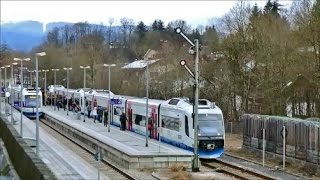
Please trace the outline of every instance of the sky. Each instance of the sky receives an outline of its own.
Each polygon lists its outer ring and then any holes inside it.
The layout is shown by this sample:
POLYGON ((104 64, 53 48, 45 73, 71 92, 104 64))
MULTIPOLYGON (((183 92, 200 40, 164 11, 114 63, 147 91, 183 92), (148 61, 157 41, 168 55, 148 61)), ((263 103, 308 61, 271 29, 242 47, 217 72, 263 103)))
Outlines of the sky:
MULTIPOLYGON (((230 10, 236 3, 236 1, 225 0, 225 1, 160 1, 79 1, 15 1, 1 0, 1 23, 16 22, 27 20, 35 20, 43 23, 56 22, 81 22, 88 21, 89 23, 108 24, 108 19, 112 16, 115 20, 114 25, 120 25, 120 18, 125 17, 133 19, 136 22, 142 21, 149 26, 155 19, 162 19, 166 24, 172 20, 181 19, 185 20, 194 27, 200 24, 204 25, 208 24, 208 20, 214 17, 217 18, 222 16, 230 10)), ((252 5, 256 2, 262 8, 265 4, 265 0, 259 0, 255 1, 251 0, 252 5)), ((291 1, 282 1, 282 4, 289 4, 291 1)))

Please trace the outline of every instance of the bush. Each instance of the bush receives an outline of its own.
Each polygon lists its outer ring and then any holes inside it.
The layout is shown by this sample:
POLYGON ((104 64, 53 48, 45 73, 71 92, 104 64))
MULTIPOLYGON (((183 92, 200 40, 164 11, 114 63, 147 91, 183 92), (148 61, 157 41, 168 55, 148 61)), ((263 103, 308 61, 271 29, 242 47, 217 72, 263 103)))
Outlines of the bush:
POLYGON ((186 167, 182 164, 174 164, 170 166, 170 170, 173 172, 186 171, 186 167))

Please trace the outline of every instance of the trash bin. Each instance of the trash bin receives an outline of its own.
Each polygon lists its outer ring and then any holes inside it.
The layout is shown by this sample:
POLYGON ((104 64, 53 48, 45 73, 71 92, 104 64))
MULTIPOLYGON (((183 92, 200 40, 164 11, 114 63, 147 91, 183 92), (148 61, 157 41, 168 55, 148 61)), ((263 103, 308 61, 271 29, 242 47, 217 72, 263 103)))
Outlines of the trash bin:
POLYGON ((77 120, 80 120, 81 118, 81 112, 78 112, 77 115, 77 120))

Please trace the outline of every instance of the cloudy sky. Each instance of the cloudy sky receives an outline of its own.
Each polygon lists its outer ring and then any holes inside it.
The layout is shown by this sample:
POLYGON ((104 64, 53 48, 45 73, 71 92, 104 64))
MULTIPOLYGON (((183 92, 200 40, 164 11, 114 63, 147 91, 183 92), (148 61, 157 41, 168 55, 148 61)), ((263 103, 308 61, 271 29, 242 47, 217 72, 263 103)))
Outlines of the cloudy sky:
MULTIPOLYGON (((199 24, 204 25, 208 23, 208 19, 215 17, 219 17, 226 13, 235 5, 236 1, 164 1, 83 1, 15 1, 1 0, 1 23, 22 21, 25 20, 32 20, 39 21, 43 23, 56 22, 62 21, 71 22, 87 21, 93 23, 100 23, 107 24, 109 17, 113 17, 115 20, 115 25, 119 25, 120 18, 125 17, 134 19, 137 22, 142 21, 146 24, 151 24, 156 19, 162 19, 166 24, 172 20, 179 19, 184 19, 190 24, 195 27, 199 24)), ((265 0, 258 0, 256 1, 251 1, 252 5, 256 2, 262 8, 265 4, 265 0)), ((283 4, 289 4, 291 1, 279 1, 283 4)))

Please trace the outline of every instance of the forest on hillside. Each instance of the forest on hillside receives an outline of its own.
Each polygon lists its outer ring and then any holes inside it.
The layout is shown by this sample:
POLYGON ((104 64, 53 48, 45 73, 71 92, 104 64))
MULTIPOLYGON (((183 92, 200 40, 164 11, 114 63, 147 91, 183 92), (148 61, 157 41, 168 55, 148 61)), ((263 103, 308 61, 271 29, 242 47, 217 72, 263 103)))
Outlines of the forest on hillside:
MULTIPOLYGON (((291 102, 296 110, 293 115, 307 117, 320 116, 320 0, 309 0, 293 1, 290 7, 284 7, 276 1, 268 0, 262 10, 256 5, 251 5, 248 1, 240 0, 230 11, 213 24, 191 28, 186 20, 177 20, 170 22, 166 25, 161 19, 157 19, 150 25, 127 18, 120 18, 121 27, 117 30, 110 28, 114 25, 115 19, 106 17, 107 25, 92 25, 86 22, 81 22, 59 28, 55 28, 47 34, 46 38, 40 46, 36 47, 28 54, 10 51, 3 43, 0 49, 0 57, 2 65, 11 64, 13 57, 30 56, 33 60, 35 52, 44 51, 48 54, 39 60, 39 69, 61 68, 57 75, 58 83, 65 84, 64 79, 66 75, 62 67, 72 67, 73 69, 70 73, 70 88, 82 88, 83 80, 83 72, 79 65, 88 65, 94 68, 87 69, 87 87, 108 89, 108 77, 107 70, 102 64, 118 64, 112 70, 112 91, 118 94, 135 95, 140 95, 141 88, 135 86, 124 89, 122 81, 126 80, 135 81, 132 77, 126 77, 121 67, 137 59, 142 59, 146 52, 150 49, 157 51, 156 58, 161 59, 161 63, 175 67, 166 70, 165 75, 154 79, 150 83, 150 98, 167 99, 173 97, 190 97, 192 93, 192 87, 184 87, 183 83, 178 91, 174 89, 175 82, 187 82, 190 78, 186 70, 178 64, 181 59, 194 59, 188 52, 189 44, 179 35, 174 32, 175 27, 180 27, 190 39, 199 39, 202 49, 200 56, 200 73, 202 84, 200 91, 200 97, 214 101, 223 110, 226 120, 237 120, 242 113, 256 113, 274 115, 286 115, 287 103, 291 102)), ((47 84, 53 83, 53 73, 47 73, 47 84)), ((27 64, 29 69, 34 69, 34 60, 27 64)))

